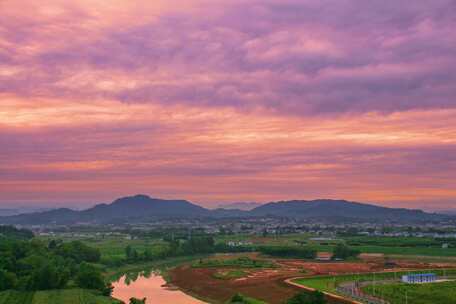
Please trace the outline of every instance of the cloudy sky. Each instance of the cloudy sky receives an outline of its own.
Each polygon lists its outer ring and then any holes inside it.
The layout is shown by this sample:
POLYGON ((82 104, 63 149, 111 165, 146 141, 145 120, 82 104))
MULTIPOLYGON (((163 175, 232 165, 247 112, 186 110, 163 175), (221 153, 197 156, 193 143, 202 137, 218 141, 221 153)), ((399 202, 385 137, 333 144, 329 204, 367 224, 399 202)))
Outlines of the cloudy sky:
POLYGON ((87 205, 110 201, 119 196, 140 193, 166 198, 184 198, 206 205, 230 201, 267 201, 287 199, 341 198, 393 206, 446 209, 456 206, 456 2, 447 0, 420 1, 312 0, 153 0, 41 0, 0 0, 0 206, 19 204, 87 205))

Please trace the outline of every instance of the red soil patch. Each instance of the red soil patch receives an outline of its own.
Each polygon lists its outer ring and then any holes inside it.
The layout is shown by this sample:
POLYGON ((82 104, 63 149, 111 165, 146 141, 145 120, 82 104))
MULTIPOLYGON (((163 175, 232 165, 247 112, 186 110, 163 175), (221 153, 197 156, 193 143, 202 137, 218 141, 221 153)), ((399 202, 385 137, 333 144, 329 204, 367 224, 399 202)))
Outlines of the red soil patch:
MULTIPOLYGON (((188 265, 175 268, 170 273, 170 278, 172 283, 188 293, 207 299, 214 303, 224 303, 231 298, 234 294, 239 292, 251 297, 266 301, 271 304, 280 304, 301 290, 298 287, 292 286, 284 282, 288 278, 303 276, 324 275, 332 275, 352 273, 363 273, 376 272, 385 270, 383 258, 376 261, 344 262, 312 262, 300 260, 293 260, 275 259, 274 262, 281 267, 274 269, 248 269, 249 275, 243 278, 228 280, 222 280, 218 279, 213 276, 217 269, 213 268, 194 268, 188 265)), ((445 267, 455 267, 455 264, 442 263, 438 264, 434 263, 426 263, 403 261, 395 261, 396 265, 395 270, 436 268, 445 267)), ((331 300, 332 303, 347 303, 340 300, 331 300)), ((219 259, 223 256, 219 255, 215 258, 219 259)), ((233 258, 233 254, 226 257, 233 258)))
POLYGON ((211 300, 211 302, 219 303, 223 303, 230 299, 237 292, 259 299, 265 300, 272 304, 278 304, 291 297, 299 291, 299 288, 287 285, 284 280, 292 274, 294 274, 276 270, 266 270, 252 271, 252 274, 245 278, 233 280, 220 280, 212 277, 216 269, 207 269, 193 268, 189 266, 182 266, 172 270, 170 273, 171 282, 185 291, 211 300))
POLYGON ((280 261, 281 264, 293 269, 300 269, 305 271, 309 274, 318 275, 333 275, 351 273, 355 273, 370 272, 375 271, 382 267, 378 264, 372 263, 356 263, 334 262, 324 262, 320 263, 316 262, 308 262, 296 260, 292 260, 290 261, 280 261))

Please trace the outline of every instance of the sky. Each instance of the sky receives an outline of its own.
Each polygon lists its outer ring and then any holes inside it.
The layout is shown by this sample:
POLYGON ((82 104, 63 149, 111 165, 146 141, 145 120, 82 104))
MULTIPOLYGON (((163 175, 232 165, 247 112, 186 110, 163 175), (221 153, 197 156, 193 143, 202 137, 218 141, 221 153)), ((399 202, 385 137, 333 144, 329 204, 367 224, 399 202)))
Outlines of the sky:
POLYGON ((18 205, 87 206, 138 193, 164 198, 184 198, 206 206, 226 202, 329 198, 375 203, 387 206, 438 210, 456 208, 456 2, 447 0, 422 1, 388 0, 376 1, 354 0, 179 0, 74 0, 0 0, 0 207, 18 205))

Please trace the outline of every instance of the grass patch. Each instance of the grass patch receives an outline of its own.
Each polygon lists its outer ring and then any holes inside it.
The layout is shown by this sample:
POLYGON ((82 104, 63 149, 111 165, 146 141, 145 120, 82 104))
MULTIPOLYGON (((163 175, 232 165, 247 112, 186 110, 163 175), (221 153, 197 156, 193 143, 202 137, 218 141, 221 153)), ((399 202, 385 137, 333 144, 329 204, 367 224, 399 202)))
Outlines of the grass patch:
POLYGON ((392 304, 401 304, 405 303, 405 297, 407 293, 408 303, 419 304, 442 303, 456 303, 456 284, 455 280, 450 282, 422 284, 407 284, 401 283, 395 284, 375 285, 375 294, 372 286, 367 286, 363 288, 364 292, 379 296, 381 296, 392 304))
POLYGON ((254 259, 247 257, 238 257, 240 258, 228 259, 200 259, 192 264, 193 267, 198 268, 218 268, 223 267, 244 268, 273 268, 278 267, 273 262, 266 260, 254 259))
POLYGON ((447 240, 440 240, 432 238, 406 237, 373 237, 359 236, 347 237, 339 236, 338 239, 323 241, 310 240, 316 235, 306 234, 288 234, 277 236, 255 236, 244 234, 221 236, 216 237, 217 242, 225 243, 229 241, 252 241, 255 248, 265 245, 270 246, 285 246, 303 248, 298 244, 305 244, 305 248, 320 251, 331 252, 336 244, 345 243, 350 246, 361 251, 361 253, 381 253, 389 255, 425 256, 436 257, 456 257, 456 243, 453 247, 445 249, 440 247, 444 243, 452 243, 447 240))
POLYGON ((363 281, 383 280, 394 279, 399 279, 402 275, 414 273, 427 273, 431 272, 441 276, 445 273, 447 275, 456 275, 456 269, 442 270, 444 269, 435 270, 429 270, 410 271, 404 272, 383 272, 379 273, 353 274, 348 275, 326 276, 320 276, 305 278, 298 279, 293 282, 322 291, 335 293, 338 285, 344 282, 363 281))
POLYGON ((244 277, 248 275, 248 272, 241 270, 230 270, 226 271, 220 270, 213 274, 213 277, 219 279, 223 280, 227 280, 236 279, 244 277))

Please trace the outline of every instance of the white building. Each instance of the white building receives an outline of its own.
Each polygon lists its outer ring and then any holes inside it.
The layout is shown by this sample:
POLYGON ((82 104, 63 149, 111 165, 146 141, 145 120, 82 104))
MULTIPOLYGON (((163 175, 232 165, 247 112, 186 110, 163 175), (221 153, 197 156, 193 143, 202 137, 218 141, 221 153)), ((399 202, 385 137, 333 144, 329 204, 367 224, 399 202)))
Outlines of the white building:
POLYGON ((424 283, 429 283, 434 282, 438 279, 437 278, 436 274, 432 273, 427 273, 425 274, 415 274, 403 275, 402 278, 402 282, 411 284, 424 283))

